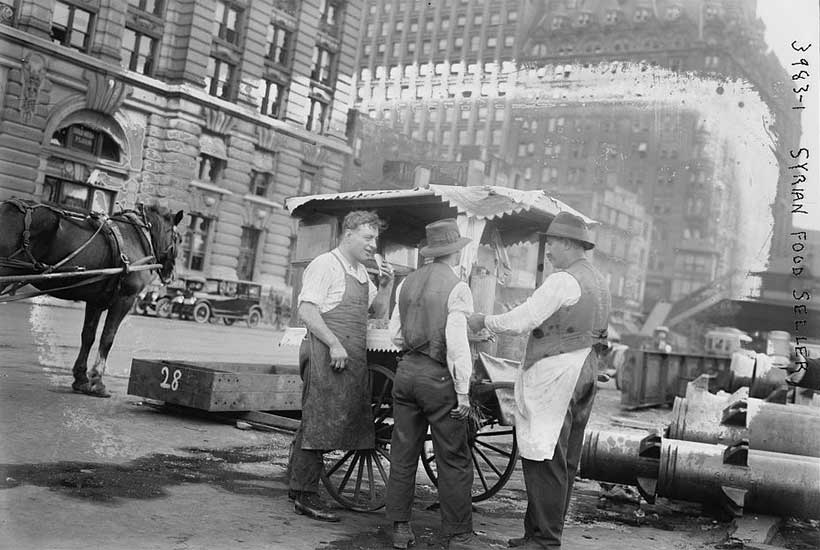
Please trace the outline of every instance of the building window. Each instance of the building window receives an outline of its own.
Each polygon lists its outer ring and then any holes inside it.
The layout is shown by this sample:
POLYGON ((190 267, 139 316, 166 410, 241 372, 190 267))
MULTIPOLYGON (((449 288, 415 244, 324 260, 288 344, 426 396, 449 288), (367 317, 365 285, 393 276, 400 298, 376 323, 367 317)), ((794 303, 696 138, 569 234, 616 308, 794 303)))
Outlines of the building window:
POLYGON ((204 153, 200 153, 199 158, 198 180, 203 182, 218 183, 225 165, 225 160, 204 153))
POLYGON ((314 47, 313 60, 313 68, 311 74, 311 79, 327 86, 332 86, 332 68, 333 54, 325 48, 318 46, 314 47))
POLYGON ((433 32, 434 28, 435 28, 434 19, 432 18, 427 18, 425 22, 425 28, 426 32, 433 32))
POLYGON ((120 162, 120 149, 117 143, 106 133, 98 131, 83 125, 75 124, 56 131, 52 136, 50 144, 63 148, 84 153, 110 161, 120 162))
POLYGON ((230 100, 232 96, 232 82, 234 77, 235 67, 226 60, 210 57, 208 63, 206 70, 205 86, 210 95, 224 99, 230 100))
POLYGON ((473 26, 478 27, 480 27, 483 23, 483 15, 481 14, 476 14, 474 17, 473 22, 473 26))
POLYGON ((253 278, 257 252, 261 230, 251 227, 243 227, 241 236, 236 268, 237 276, 241 280, 252 280, 253 278))
POLYGON ((666 19, 671 21, 676 20, 680 17, 681 13, 681 8, 678 6, 671 6, 666 9, 666 19))
POLYGON ((231 44, 238 45, 240 37, 239 34, 240 20, 242 13, 240 9, 228 3, 221 0, 217 0, 216 7, 213 34, 219 38, 231 44))
POLYGON ((578 17, 578 25, 584 27, 582 26, 587 26, 591 23, 592 19, 592 15, 589 13, 581 13, 578 17))
POLYGON ((492 36, 487 38, 487 47, 490 48, 495 48, 497 45, 497 37, 492 36))
POLYGON ((497 12, 494 12, 490 14, 489 23, 491 25, 499 25, 501 21, 501 14, 497 12))
POLYGON ((306 124, 306 129, 316 133, 324 133, 325 125, 329 104, 324 100, 317 97, 312 97, 310 100, 310 107, 306 124))
POLYGON ((560 16, 557 16, 553 18, 552 23, 552 30, 559 30, 563 28, 564 24, 564 17, 560 16))
POLYGON ((267 197, 271 186, 272 178, 272 174, 265 172, 261 172, 254 170, 251 171, 250 192, 251 194, 262 197, 267 197))
POLYGON ((416 49, 416 43, 414 42, 410 42, 408 43, 407 44, 406 51, 408 55, 411 55, 415 53, 416 49))
POLYGON ((424 55, 428 55, 431 53, 432 49, 432 45, 430 40, 424 40, 422 43, 422 52, 424 55))
POLYGON ((511 47, 514 45, 515 37, 511 35, 509 35, 504 37, 504 46, 507 47, 511 47))
POLYGON ((439 30, 444 31, 445 31, 449 30, 450 26, 450 22, 449 18, 442 18, 440 22, 439 30))
POLYGON ((287 89, 287 85, 281 82, 273 80, 265 80, 265 92, 261 108, 261 114, 275 118, 279 118, 283 113, 283 107, 287 89))
POLYGON ((647 8, 637 8, 634 14, 634 22, 644 22, 648 21, 651 15, 651 11, 647 8))
POLYGON ((477 52, 480 48, 481 42, 481 37, 479 36, 472 36, 471 38, 470 47, 473 53, 477 52))
POLYGON ((161 0, 130 0, 129 3, 133 6, 142 11, 156 15, 162 15, 162 13, 164 2, 161 0))
POLYGON ((123 66, 132 71, 151 76, 154 70, 157 40, 150 36, 141 33, 130 28, 125 28, 123 32, 122 43, 123 52, 122 57, 123 66))
POLYGON ((286 67, 290 66, 293 33, 288 29, 278 25, 271 25, 268 27, 267 44, 266 50, 267 52, 267 59, 271 62, 286 67))
POLYGON ((438 49, 441 51, 446 51, 447 49, 448 41, 445 37, 444 39, 440 39, 438 45, 438 49))
POLYGON ((82 182, 78 182, 65 179, 46 176, 44 182, 44 196, 46 201, 72 210, 88 212, 89 211, 102 213, 107 215, 111 214, 114 198, 114 192, 106 189, 96 188, 82 182))
POLYGON ((519 21, 518 20, 518 12, 514 10, 512 10, 507 12, 507 22, 511 23, 519 21))
POLYGON ((51 31, 51 39, 55 43, 78 50, 82 52, 87 52, 90 46, 90 41, 94 13, 90 12, 68 3, 59 0, 55 2, 52 14, 51 31))
POLYGON ((467 19, 466 15, 459 15, 457 18, 457 26, 462 27, 466 26, 467 19))
POLYGON ((207 250, 209 232, 211 220, 198 214, 188 214, 189 222, 182 245, 182 262, 185 269, 196 271, 203 271, 205 266, 205 258, 207 250))
POLYGON ((299 195, 306 195, 315 194, 319 191, 316 184, 317 173, 312 171, 302 170, 300 173, 300 180, 299 195))
POLYGON ((619 22, 620 16, 620 12, 617 10, 610 10, 606 12, 605 19, 605 23, 609 25, 615 24, 619 22))

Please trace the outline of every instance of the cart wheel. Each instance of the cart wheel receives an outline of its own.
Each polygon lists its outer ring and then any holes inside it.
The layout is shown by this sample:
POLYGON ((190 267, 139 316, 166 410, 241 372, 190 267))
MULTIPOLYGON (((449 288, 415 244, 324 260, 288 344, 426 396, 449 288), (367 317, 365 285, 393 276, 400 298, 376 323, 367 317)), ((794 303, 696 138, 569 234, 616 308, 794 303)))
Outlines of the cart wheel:
POLYGON ((193 312, 193 316, 194 320, 198 323, 206 323, 210 320, 211 316, 211 310, 209 305, 205 302, 201 302, 194 307, 193 312))
POLYGON ((369 365, 373 397, 372 404, 375 428, 375 449, 343 451, 333 451, 325 454, 325 468, 322 474, 322 480, 329 494, 338 502, 350 510, 361 512, 369 512, 378 510, 384 506, 386 488, 389 475, 389 446, 392 433, 392 387, 394 372, 382 365, 369 365))
MULTIPOLYGON (((472 502, 479 502, 490 498, 494 495, 504 486, 511 476, 515 468, 518 455, 517 441, 513 426, 501 426, 492 419, 475 432, 470 434, 471 452, 474 469, 474 477, 472 493, 472 502)), ((422 461, 424 469, 433 484, 437 485, 435 454, 433 447, 425 444, 425 449, 422 453, 422 461)))
POLYGON ((155 309, 157 317, 166 318, 170 318, 172 311, 172 306, 171 301, 167 298, 163 298, 158 301, 155 309))

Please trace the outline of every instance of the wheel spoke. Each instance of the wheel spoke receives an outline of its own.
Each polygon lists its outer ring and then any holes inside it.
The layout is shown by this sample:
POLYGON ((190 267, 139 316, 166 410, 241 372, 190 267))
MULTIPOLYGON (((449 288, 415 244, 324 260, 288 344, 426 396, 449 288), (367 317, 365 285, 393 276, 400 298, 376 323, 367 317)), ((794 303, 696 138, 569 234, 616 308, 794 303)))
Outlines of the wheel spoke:
POLYGON ((511 457, 512 453, 490 444, 477 439, 476 440, 475 444, 481 445, 494 451, 497 453, 507 457, 511 457))
POLYGON ((364 472, 365 462, 362 458, 363 453, 358 451, 357 456, 359 459, 359 466, 355 486, 353 503, 356 504, 359 502, 359 495, 360 493, 363 474, 364 472))
POLYGON ((369 487, 369 494, 370 502, 372 502, 375 498, 374 478, 373 473, 373 458, 369 452, 366 456, 367 468, 368 479, 369 487))
POLYGON ((472 458, 474 463, 476 473, 477 473, 484 488, 485 492, 489 490, 486 480, 482 471, 478 463, 475 453, 471 453, 472 458))
POLYGON ((355 451, 348 451, 345 455, 334 464, 332 468, 328 470, 326 474, 329 479, 341 466, 355 451))
POLYGON ((373 458, 374 461, 385 485, 388 483, 389 477, 384 467, 381 463, 381 461, 378 455, 380 450, 376 449, 377 454, 373 458))
POLYGON ((479 454, 490 467, 496 474, 500 478, 502 477, 502 473, 480 448, 474 447, 474 451, 479 454))
POLYGON ((356 464, 359 459, 359 455, 357 453, 353 459, 348 470, 346 472, 339 486, 338 491, 340 495, 344 492, 344 489, 352 474, 355 468, 356 464))

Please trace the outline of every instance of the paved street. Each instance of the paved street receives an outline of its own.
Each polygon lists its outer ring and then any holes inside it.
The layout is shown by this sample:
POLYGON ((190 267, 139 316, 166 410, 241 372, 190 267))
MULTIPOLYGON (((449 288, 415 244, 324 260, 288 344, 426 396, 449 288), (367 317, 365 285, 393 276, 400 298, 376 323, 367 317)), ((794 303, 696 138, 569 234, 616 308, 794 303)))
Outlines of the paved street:
MULTIPOLYGON (((133 316, 127 320, 114 346, 107 382, 114 395, 112 399, 98 399, 70 392, 70 370, 79 340, 82 309, 16 303, 0 307, 0 547, 13 549, 146 548, 178 549, 265 548, 300 549, 318 548, 373 549, 390 547, 382 513, 357 514, 341 510, 342 524, 317 523, 293 514, 284 481, 289 435, 238 429, 211 420, 170 414, 145 406, 140 398, 125 393, 131 356, 216 361, 263 361, 271 359, 278 334, 269 329, 220 326, 133 316)), ((700 515, 698 506, 609 504, 599 500, 597 482, 578 482, 565 538, 569 548, 635 549, 649 545, 660 549, 709 547, 725 538, 727 526, 700 515)), ((505 538, 519 535, 526 499, 519 470, 497 497, 476 506, 475 527, 483 539, 502 548, 505 538)), ((440 548, 437 512, 428 510, 436 495, 426 478, 421 476, 415 515, 421 548, 440 548)), ((592 423, 594 428, 608 427, 612 414, 618 414, 618 392, 608 386, 600 391, 592 423)), ((642 421, 662 422, 668 410, 643 412, 642 421)))

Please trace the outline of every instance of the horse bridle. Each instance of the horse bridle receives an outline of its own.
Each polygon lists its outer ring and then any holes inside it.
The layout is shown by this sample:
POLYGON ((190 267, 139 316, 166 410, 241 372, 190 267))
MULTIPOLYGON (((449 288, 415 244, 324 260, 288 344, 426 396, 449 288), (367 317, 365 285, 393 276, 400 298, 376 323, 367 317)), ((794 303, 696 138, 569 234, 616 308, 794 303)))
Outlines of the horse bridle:
MULTIPOLYGON (((171 224, 169 228, 166 230, 169 237, 168 244, 160 255, 155 252, 159 243, 155 243, 152 232, 153 224, 148 220, 143 203, 138 203, 136 212, 139 214, 141 224, 135 224, 141 229, 149 247, 149 254, 164 267, 169 257, 176 257, 176 251, 177 245, 182 239, 175 225, 171 224)), ((164 285, 174 280, 174 271, 172 266, 170 275, 167 279, 163 274, 162 268, 156 270, 164 285)))

